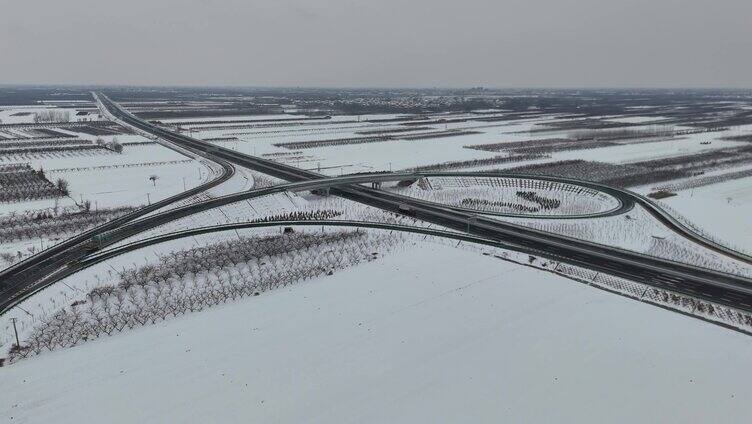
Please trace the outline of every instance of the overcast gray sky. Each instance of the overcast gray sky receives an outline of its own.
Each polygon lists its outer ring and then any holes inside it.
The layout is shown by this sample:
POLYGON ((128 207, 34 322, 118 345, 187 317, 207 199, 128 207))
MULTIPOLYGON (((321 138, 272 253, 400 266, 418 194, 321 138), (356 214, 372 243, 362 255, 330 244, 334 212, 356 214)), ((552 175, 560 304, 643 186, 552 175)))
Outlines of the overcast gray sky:
POLYGON ((752 87, 752 0, 369 0, 221 0, 0 0, 0 83, 304 86, 460 86, 529 87, 652 86, 752 87))

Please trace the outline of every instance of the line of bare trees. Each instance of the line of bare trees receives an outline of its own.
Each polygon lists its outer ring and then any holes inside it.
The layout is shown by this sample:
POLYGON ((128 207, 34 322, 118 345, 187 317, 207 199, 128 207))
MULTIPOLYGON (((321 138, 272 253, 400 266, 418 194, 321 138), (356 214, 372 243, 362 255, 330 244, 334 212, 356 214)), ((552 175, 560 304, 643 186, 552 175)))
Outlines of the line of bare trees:
POLYGON ((9 149, 0 149, 0 155, 20 155, 37 154, 48 155, 52 153, 81 153, 85 152, 89 153, 104 150, 104 146, 89 144, 79 144, 77 145, 55 146, 29 147, 20 147, 9 149))
POLYGON ((109 150, 113 151, 117 153, 123 153, 123 145, 117 141, 117 137, 113 137, 112 141, 107 142, 103 139, 101 137, 97 137, 95 141, 96 145, 101 146, 109 150))
POLYGON ((506 163, 519 162, 545 158, 550 156, 542 154, 515 154, 508 156, 499 156, 488 158, 475 159, 459 161, 450 161, 412 168, 412 170, 417 172, 426 171, 434 171, 469 168, 496 165, 506 163))
POLYGON ((71 234, 79 232, 131 212, 134 207, 121 207, 117 208, 93 210, 84 210, 76 212, 66 212, 58 215, 52 212, 45 212, 35 215, 11 215, 0 220, 0 243, 4 243, 37 238, 48 238, 66 234, 71 234))
POLYGON ((39 112, 35 112, 34 117, 34 123, 45 123, 70 122, 70 112, 62 110, 44 110, 39 112))
POLYGON ((0 203, 5 202, 14 202, 43 199, 56 197, 62 195, 67 195, 67 190, 68 186, 66 181, 59 178, 56 184, 54 184, 48 180, 42 170, 34 170, 28 163, 18 163, 0 166, 0 203))
POLYGON ((280 147, 293 150, 294 149, 307 149, 321 147, 325 147, 345 145, 350 145, 381 142, 394 140, 398 137, 389 135, 381 135, 379 136, 351 137, 347 138, 317 140, 293 142, 274 143, 274 147, 280 147))
POLYGON ((537 203, 543 209, 547 210, 558 209, 561 205, 561 201, 557 199, 549 198, 539 195, 533 191, 517 191, 516 195, 530 202, 537 203))
POLYGON ((297 220, 295 221, 312 220, 328 220, 339 216, 343 214, 343 211, 324 209, 317 209, 319 210, 303 211, 295 211, 272 215, 247 221, 250 222, 260 222, 283 221, 290 221, 297 220))
POLYGON ((83 342, 203 309, 248 296, 256 296, 264 292, 323 275, 330 275, 337 270, 362 262, 375 259, 379 252, 393 245, 402 236, 385 233, 370 233, 355 230, 317 234, 296 233, 263 237, 244 237, 239 240, 171 253, 161 258, 158 264, 143 266, 121 272, 117 282, 102 285, 90 291, 85 300, 79 300, 41 319, 19 346, 14 344, 9 352, 10 362, 47 351, 74 346, 83 342))
POLYGON ((37 139, 23 139, 8 141, 10 140, 0 140, 0 154, 4 153, 4 149, 23 148, 45 147, 60 146, 67 146, 81 144, 90 144, 90 141, 74 137, 70 138, 59 138, 37 139))
POLYGON ((463 198, 460 204, 464 207, 488 211, 501 211, 505 212, 509 210, 522 213, 532 213, 539 212, 540 208, 525 205, 517 203, 509 202, 493 201, 485 199, 471 198, 463 198))
POLYGON ((606 274, 565 264, 559 264, 556 268, 557 272, 570 277, 593 284, 611 291, 621 293, 633 298, 658 304, 666 305, 674 309, 715 321, 732 325, 749 331, 752 326, 752 316, 748 313, 721 305, 665 290, 648 286, 606 274))

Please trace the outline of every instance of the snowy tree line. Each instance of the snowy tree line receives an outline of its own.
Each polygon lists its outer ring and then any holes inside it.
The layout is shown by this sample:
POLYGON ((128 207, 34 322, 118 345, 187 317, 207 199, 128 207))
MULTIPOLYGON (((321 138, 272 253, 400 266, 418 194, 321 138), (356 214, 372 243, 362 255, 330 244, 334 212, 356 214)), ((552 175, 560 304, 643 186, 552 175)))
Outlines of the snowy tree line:
POLYGON ((19 139, 18 141, 0 140, 0 154, 4 153, 6 149, 25 148, 45 147, 66 146, 81 144, 90 144, 90 141, 74 137, 70 138, 58 138, 36 139, 19 139))
POLYGON ((460 169, 478 167, 494 165, 506 163, 519 162, 544 158, 549 157, 548 155, 538 154, 514 154, 516 155, 504 156, 498 156, 490 158, 485 158, 457 161, 450 161, 411 168, 414 172, 436 171, 445 170, 460 169))
MULTIPOLYGON (((331 134, 352 133, 351 129, 365 128, 370 126, 362 125, 356 126, 338 126, 330 128, 304 128, 275 130, 253 131, 231 132, 223 133, 227 136, 253 136, 246 138, 259 139, 263 139, 284 138, 292 136, 301 136, 319 134, 331 134)), ((338 121, 337 124, 345 123, 345 121, 338 121)))
POLYGON ((149 162, 129 163, 121 164, 103 165, 99 166, 89 167, 61 168, 52 169, 47 171, 48 173, 67 172, 89 171, 94 170, 117 169, 137 167, 146 167, 164 165, 180 164, 193 162, 189 159, 182 160, 159 161, 149 162))
POLYGON ((611 140, 660 137, 673 137, 677 132, 673 126, 669 125, 650 125, 648 126, 638 126, 619 128, 597 129, 599 128, 581 129, 573 130, 567 134, 568 138, 575 140, 590 140, 594 139, 605 140, 611 140))
POLYGON ((105 146, 90 144, 79 144, 75 145, 64 145, 50 146, 30 147, 0 148, 0 155, 15 155, 35 153, 40 153, 71 152, 75 153, 83 151, 88 151, 88 152, 106 149, 105 146))
POLYGON ((67 183, 63 183, 59 181, 56 185, 49 181, 42 170, 35 170, 27 163, 15 163, 17 164, 0 165, 0 203, 7 202, 16 202, 51 198, 67 194, 67 183))
POLYGON ((100 146, 89 144, 90 145, 64 146, 52 148, 39 148, 18 150, 11 153, 5 152, 0 155, 0 162, 17 162, 21 160, 32 160, 54 158, 64 158, 90 156, 106 154, 111 154, 111 151, 100 146))
POLYGON ((379 253, 402 239, 401 234, 373 233, 362 231, 337 231, 332 233, 314 234, 295 233, 273 236, 244 237, 237 241, 229 241, 168 254, 155 265, 146 265, 121 272, 117 281, 100 285, 89 292, 85 300, 79 300, 41 319, 19 346, 13 345, 9 353, 10 362, 47 351, 74 346, 85 341, 171 318, 249 296, 256 296, 264 292, 323 275, 330 275, 337 270, 377 258, 379 253))
POLYGON ((313 148, 370 143, 375 143, 396 140, 422 140, 449 137, 476 134, 481 132, 469 130, 449 130, 447 131, 436 131, 416 134, 384 135, 379 135, 333 139, 328 139, 304 141, 297 141, 274 143, 274 147, 280 147, 288 149, 309 149, 313 148))
POLYGON ((273 146, 289 149, 308 149, 320 147, 324 147, 370 143, 381 142, 394 140, 398 137, 387 135, 382 135, 380 136, 376 136, 354 137, 334 139, 327 139, 306 141, 274 143, 273 146))
POLYGON ((95 141, 96 145, 118 153, 123 153, 123 145, 118 141, 116 137, 113 137, 111 141, 106 141, 100 137, 97 137, 95 141))
MULTIPOLYGON (((427 131, 434 130, 434 127, 424 126, 411 126, 413 127, 408 127, 388 128, 384 129, 383 127, 372 130, 355 131, 356 134, 367 135, 395 134, 410 132, 423 131, 427 131)), ((363 127, 369 127, 368 125, 363 127)))
POLYGON ((723 131, 729 129, 724 127, 677 129, 670 125, 650 125, 648 126, 614 129, 589 129, 575 130, 568 134, 568 137, 575 140, 589 140, 593 139, 614 141, 619 140, 625 140, 647 138, 673 137, 677 136, 711 132, 723 131))
POLYGON ((695 172, 706 171, 710 169, 721 169, 734 166, 748 164, 752 159, 752 146, 743 146, 734 148, 707 151, 688 155, 677 156, 651 160, 635 163, 638 165, 645 168, 656 170, 668 169, 695 172))
POLYGON ((504 142, 470 145, 466 145, 462 148, 476 150, 493 152, 508 151, 512 151, 519 149, 534 147, 541 148, 563 144, 571 144, 573 140, 566 138, 548 138, 544 139, 537 139, 509 142, 504 142))
POLYGON ((580 185, 548 180, 516 177, 484 177, 486 176, 472 177, 468 176, 460 177, 451 176, 449 177, 430 177, 421 179, 417 184, 424 189, 461 188, 479 187, 500 188, 516 188, 534 190, 542 190, 550 192, 568 192, 580 195, 596 197, 601 194, 599 191, 586 187, 580 185))
POLYGON ((508 172, 567 177, 597 182, 619 187, 630 187, 692 177, 714 170, 720 170, 749 164, 752 159, 752 146, 743 146, 702 152, 620 165, 601 162, 578 160, 569 160, 527 165, 501 170, 508 172))
POLYGON ((517 203, 496 201, 493 201, 485 199, 471 198, 463 198, 460 203, 462 207, 494 212, 508 212, 510 211, 522 213, 534 213, 540 211, 540 208, 525 205, 517 203))
POLYGON ((46 211, 31 215, 10 215, 0 219, 0 243, 4 243, 37 238, 49 238, 65 234, 74 234, 131 212, 135 208, 127 207, 94 210, 86 209, 76 212, 66 212, 59 214, 50 211, 46 211))
POLYGON ((545 220, 504 218, 519 224, 549 232, 592 242, 621 248, 669 260, 747 277, 752 277, 752 270, 741 263, 717 254, 712 251, 691 243, 679 235, 668 234, 664 227, 643 209, 637 207, 627 215, 596 219, 568 220, 545 220))
MULTIPOLYGON (((357 120, 341 120, 334 122, 328 120, 321 122, 276 122, 261 122, 257 124, 251 124, 245 123, 237 125, 230 124, 229 122, 221 125, 204 125, 194 128, 188 128, 188 130, 194 129, 207 131, 220 130, 243 129, 268 128, 279 128, 301 126, 324 126, 342 124, 348 124, 357 123, 357 120)), ((305 132, 310 129, 304 129, 305 132)))
POLYGON ((466 186, 468 187, 451 187, 436 189, 429 189, 414 188, 399 190, 400 194, 447 205, 470 208, 481 211, 501 213, 526 213, 544 215, 585 215, 603 212, 613 209, 619 205, 615 199, 606 195, 591 195, 587 192, 582 194, 566 190, 541 190, 537 191, 529 190, 515 190, 511 187, 466 186))
POLYGON ((557 199, 549 198, 539 195, 533 191, 517 191, 516 195, 528 201, 538 204, 542 209, 547 210, 558 209, 561 205, 561 201, 557 199))
POLYGON ((280 183, 282 180, 273 177, 257 172, 251 173, 253 180, 253 188, 256 189, 271 187, 280 183))
POLYGON ((4 136, 3 142, 10 142, 25 141, 30 142, 70 138, 77 138, 77 136, 58 132, 50 133, 38 133, 39 129, 33 129, 35 130, 27 130, 23 132, 17 130, 12 132, 8 130, 3 132, 4 136), (8 137, 9 133, 13 137, 8 137), (29 133, 33 131, 34 135, 29 133))
POLYGON ((669 307, 673 309, 714 321, 726 324, 748 331, 752 328, 752 315, 746 312, 674 292, 653 287, 647 285, 602 273, 574 266, 560 263, 555 268, 555 272, 574 279, 585 282, 610 291, 622 294, 635 299, 669 307))
POLYGON ((701 187, 709 185, 717 184, 722 182, 745 178, 752 177, 752 169, 746 169, 744 170, 717 175, 689 179, 666 185, 655 188, 655 190, 676 191, 701 187))
POLYGON ((247 222, 260 222, 283 221, 323 220, 328 220, 339 216, 343 214, 342 211, 322 209, 316 209, 318 210, 304 211, 295 211, 271 215, 260 218, 253 219, 247 222))
POLYGON ((479 134, 483 133, 479 131, 469 130, 448 130, 446 131, 440 131, 424 133, 414 134, 408 134, 400 135, 398 139, 407 140, 424 140, 442 138, 460 136, 479 134))
POLYGON ((66 122, 70 122, 70 112, 62 110, 43 110, 45 111, 36 112, 34 115, 34 123, 47 123, 66 122))

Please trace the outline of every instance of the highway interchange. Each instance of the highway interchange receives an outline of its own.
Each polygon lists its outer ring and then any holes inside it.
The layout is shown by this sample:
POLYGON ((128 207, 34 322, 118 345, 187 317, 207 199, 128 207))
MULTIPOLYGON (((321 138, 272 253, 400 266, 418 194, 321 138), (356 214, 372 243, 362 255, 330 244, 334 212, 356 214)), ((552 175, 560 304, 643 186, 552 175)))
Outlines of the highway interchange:
POLYGON ((362 185, 368 183, 391 181, 412 181, 429 176, 479 176, 541 179, 579 185, 605 193, 619 200, 619 207, 605 213, 611 215, 624 213, 639 204, 667 227, 693 242, 740 261, 752 263, 751 258, 716 244, 687 228, 647 199, 627 191, 588 182, 561 178, 495 173, 414 173, 410 172, 365 174, 331 177, 230 150, 160 128, 134 116, 103 95, 95 94, 100 106, 116 119, 143 132, 156 136, 180 150, 185 150, 222 165, 222 173, 216 178, 200 186, 95 228, 0 272, 0 314, 4 313, 37 291, 97 262, 134 249, 202 231, 206 232, 274 225, 346 225, 409 231, 405 227, 371 223, 315 222, 238 223, 170 234, 121 246, 111 250, 93 254, 86 244, 94 236, 103 236, 103 248, 166 223, 227 204, 286 191, 312 191, 323 192, 399 214, 403 214, 456 231, 427 230, 430 234, 496 246, 586 268, 748 311, 752 311, 752 280, 742 277, 546 232, 493 219, 475 211, 428 202, 362 185), (288 181, 272 187, 246 191, 153 213, 179 201, 216 186, 229 179, 235 171, 235 166, 241 166, 288 181))

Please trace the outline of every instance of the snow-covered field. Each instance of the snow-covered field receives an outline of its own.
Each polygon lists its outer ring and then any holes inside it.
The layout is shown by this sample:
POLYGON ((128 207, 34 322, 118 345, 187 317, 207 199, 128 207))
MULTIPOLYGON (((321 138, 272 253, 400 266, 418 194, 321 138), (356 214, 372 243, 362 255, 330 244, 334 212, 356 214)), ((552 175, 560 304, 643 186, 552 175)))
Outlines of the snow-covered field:
MULTIPOLYGON (((154 202, 171 196, 201 184, 207 179, 207 173, 198 162, 193 161, 175 154, 169 161, 148 161, 138 166, 120 167, 109 167, 76 171, 57 171, 49 173, 56 178, 63 178, 70 183, 71 196, 75 201, 87 200, 102 207, 111 207, 125 205, 145 205, 149 202, 154 202), (157 178, 153 181, 149 178, 153 176, 157 178)), ((155 144, 138 148, 155 148, 155 144)))
MULTIPOLYGON (((316 267, 316 278, 164 319, 62 349, 15 361, 0 372, 0 421, 30 423, 143 422, 743 422, 752 412, 744 371, 751 352, 746 334, 600 290, 594 286, 620 291, 580 272, 548 271, 554 264, 520 254, 513 263, 455 242, 408 235, 387 249, 372 252, 364 262, 352 261, 328 271, 316 267)), ((539 131, 559 118, 554 114, 509 121, 477 121, 472 113, 435 114, 414 133, 455 130, 474 133, 427 139, 390 139, 321 147, 286 147, 283 143, 364 138, 378 134, 401 134, 405 127, 394 121, 366 122, 406 116, 398 114, 336 115, 327 120, 302 121, 289 126, 271 122, 219 122, 291 118, 288 114, 160 120, 198 138, 215 138, 218 145, 331 175, 405 169, 440 163, 504 157, 510 153, 470 149, 465 146, 567 137, 571 130, 539 131)), ((122 153, 20 155, 9 159, 44 169, 49 179, 65 178, 71 193, 62 199, 0 204, 0 212, 81 207, 88 199, 94 208, 136 206, 160 200, 207 181, 218 172, 216 165, 189 157, 139 135, 102 136, 103 140, 127 142, 122 153)), ((0 319, 0 359, 13 341, 9 317, 18 317, 22 340, 48 315, 85 299, 92 288, 117 283, 125 270, 159 265, 170 255, 196 247, 235 242, 242 236, 280 234, 278 229, 228 231, 186 238, 131 252, 92 267, 34 295, 0 319)), ((624 215, 587 219, 497 218, 552 232, 674 260, 750 276, 752 267, 691 245, 637 207, 624 215)), ((508 189, 435 181, 431 193, 414 186, 399 192, 435 201, 506 213, 519 209, 549 215, 604 213, 619 206, 615 198, 596 192, 583 199, 567 187, 531 188, 521 183, 508 189)), ((186 217, 129 238, 118 245, 174 231, 316 211, 333 212, 332 218, 404 223, 408 220, 338 198, 324 198, 307 193, 280 193, 231 204, 186 217)), ((752 246, 752 185, 749 177, 682 191, 661 201, 728 245, 752 246)), ((628 140, 607 147, 556 151, 530 159, 473 167, 467 170, 503 169, 526 164, 581 159, 620 165, 748 145, 719 138, 750 133, 751 126, 666 139, 628 140)), ((275 183, 241 167, 226 183, 165 209, 275 183)), ((292 274, 292 254, 229 265, 245 269, 282 266, 292 274)), ((647 125, 663 121, 664 116, 600 116, 608 122, 647 125)), ((52 244, 54 240, 40 237, 1 246, 7 252, 52 244)), ((12 108, 1 111, 3 122, 29 122, 29 115, 11 117, 12 108)), ((211 281, 208 270, 190 284, 211 281)), ((315 252, 301 262, 314 267, 315 252)), ((143 287, 143 303, 154 293, 143 287)), ((656 185, 635 188, 644 195, 656 185)), ((74 134, 93 143, 97 136, 74 134)))
POLYGON ((665 158, 697 153, 729 147, 733 147, 743 145, 738 142, 717 140, 708 145, 699 144, 710 136, 703 134, 694 134, 695 137, 679 138, 667 141, 648 142, 592 149, 584 151, 580 150, 558 153, 556 156, 557 160, 565 160, 580 159, 621 164, 665 158))
POLYGON ((555 217, 560 216, 582 216, 603 214, 617 209, 620 205, 619 200, 607 194, 569 184, 549 182, 538 180, 511 178, 445 177, 426 177, 407 189, 397 189, 400 194, 439 203, 471 209, 479 212, 524 215, 532 217, 539 216, 555 217))
POLYGON ((409 251, 297 286, 251 298, 65 350, 53 352, 0 370, 0 415, 4 422, 40 423, 119 422, 515 422, 744 422, 751 412, 745 369, 751 352, 747 336, 611 294, 540 271, 440 245, 420 245, 409 251))
POLYGON ((19 106, 3 107, 0 111, 0 123, 5 124, 10 124, 33 123, 35 113, 50 111, 65 111, 69 112, 71 120, 75 121, 75 120, 83 118, 87 120, 96 120, 100 119, 97 113, 90 113, 83 117, 76 116, 80 109, 70 108, 62 109, 49 104, 48 106, 19 106))
POLYGON ((678 262, 719 270, 752 278, 752 268, 748 264, 720 254, 702 246, 690 242, 681 236, 669 230, 639 205, 625 215, 585 219, 553 220, 501 217, 497 218, 505 221, 583 240, 633 251, 678 262))
POLYGON ((730 242, 734 246, 739 246, 748 250, 752 250, 752 188, 752 178, 745 178, 681 191, 675 196, 661 200, 661 202, 676 210, 695 224, 707 232, 716 236, 722 240, 730 242))
MULTIPOLYGON (((496 156, 490 153, 464 149, 464 145, 477 144, 551 137, 551 133, 532 135, 525 133, 536 125, 549 119, 540 119, 521 122, 484 124, 478 122, 454 123, 429 126, 436 130, 456 130, 475 129, 482 132, 478 134, 423 140, 396 140, 361 144, 324 147, 303 150, 305 154, 313 155, 316 159, 310 161, 310 168, 321 167, 324 174, 335 175, 341 172, 356 172, 404 169, 446 161, 482 158, 496 156)), ((200 138, 231 136, 240 138, 240 143, 224 143, 223 147, 236 148, 245 153, 257 155, 291 151, 272 144, 286 142, 363 137, 358 131, 380 130, 394 129, 393 125, 367 123, 365 116, 360 123, 350 123, 332 126, 333 128, 345 127, 335 133, 331 133, 332 129, 328 125, 325 133, 320 125, 300 125, 286 131, 275 128, 242 130, 236 129, 203 131, 191 134, 200 138), (251 131, 255 134, 243 134, 251 131)), ((341 121, 348 117, 340 117, 341 121)))
MULTIPOLYGON (((58 128, 50 124, 53 129, 59 133, 90 143, 100 140, 105 143, 124 143, 121 153, 103 149, 86 151, 40 152, 17 154, 0 154, 0 161, 4 164, 20 163, 27 164, 34 170, 43 170, 47 179, 54 183, 60 178, 68 183, 68 195, 14 202, 0 203, 0 218, 7 218, 15 215, 47 213, 57 215, 63 211, 74 212, 84 210, 87 204, 95 211, 106 209, 126 207, 136 207, 161 200, 201 184, 212 177, 210 170, 204 163, 188 157, 139 135, 129 134, 107 135, 94 135, 80 132, 75 128, 58 128)), ((0 258, 0 266, 6 266, 60 241, 71 234, 42 234, 32 237, 0 244, 0 254, 13 256, 13 262, 0 258)), ((33 124, 34 113, 55 108, 10 107, 3 109, 2 116, 16 119, 3 119, 3 123, 33 124), (29 115, 17 116, 11 115, 28 111, 29 115)), ((5 134, 21 137, 21 142, 28 137, 36 137, 28 130, 6 130, 5 134)), ((69 110, 74 121, 76 110, 69 110)), ((0 136, 0 147, 4 143, 0 136)), ((97 117, 91 114, 86 117, 97 117)))

